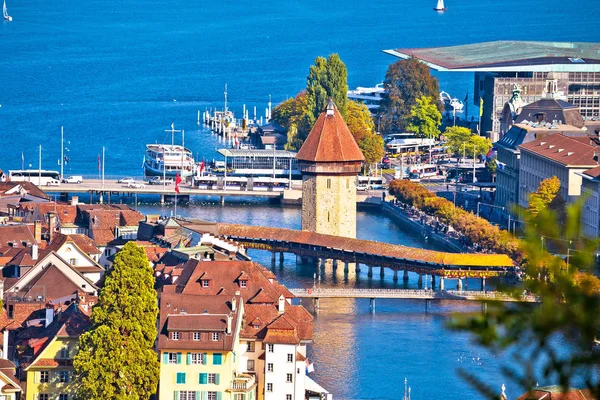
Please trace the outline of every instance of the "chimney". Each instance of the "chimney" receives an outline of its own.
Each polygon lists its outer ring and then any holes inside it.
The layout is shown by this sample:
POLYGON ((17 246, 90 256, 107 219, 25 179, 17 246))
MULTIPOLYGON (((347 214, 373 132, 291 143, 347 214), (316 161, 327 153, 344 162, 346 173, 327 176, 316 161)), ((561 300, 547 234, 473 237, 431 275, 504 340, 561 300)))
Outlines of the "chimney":
POLYGON ((236 312, 237 305, 237 301, 235 297, 233 297, 231 302, 231 306, 232 312, 236 312))
POLYGON ((38 259, 38 246, 37 244, 33 244, 31 247, 31 259, 35 261, 38 259))
POLYGON ((45 311, 45 327, 47 327, 53 322, 54 318, 54 310, 52 306, 51 305, 47 305, 45 311))
POLYGON ((2 357, 4 359, 9 359, 8 356, 9 333, 9 332, 8 328, 3 331, 3 338, 2 357))
POLYGON ((52 240, 54 236, 56 228, 56 220, 57 216, 55 212, 51 212, 47 214, 48 218, 49 242, 52 242, 52 240))
POLYGON ((285 299, 283 295, 280 295, 278 301, 278 312, 279 314, 283 314, 285 310, 285 299))
POLYGON ((38 243, 36 244, 40 244, 42 239, 41 236, 42 222, 39 220, 35 220, 34 223, 34 233, 35 241, 38 243))
POLYGON ((227 325, 226 332, 227 334, 231 334, 232 330, 232 318, 231 314, 227 316, 227 325))

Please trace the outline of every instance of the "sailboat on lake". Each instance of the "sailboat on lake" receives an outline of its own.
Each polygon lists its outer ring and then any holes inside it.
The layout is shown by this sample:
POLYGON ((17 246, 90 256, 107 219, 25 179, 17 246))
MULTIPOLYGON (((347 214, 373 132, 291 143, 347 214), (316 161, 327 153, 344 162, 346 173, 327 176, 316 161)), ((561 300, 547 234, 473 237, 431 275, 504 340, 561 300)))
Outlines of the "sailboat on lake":
POLYGON ((12 21, 12 17, 8 15, 6 4, 6 0, 4 0, 3 7, 3 15, 4 19, 8 21, 12 21))
POLYGON ((436 7, 433 9, 439 13, 442 13, 447 10, 447 9, 444 4, 444 0, 438 0, 437 3, 436 7))

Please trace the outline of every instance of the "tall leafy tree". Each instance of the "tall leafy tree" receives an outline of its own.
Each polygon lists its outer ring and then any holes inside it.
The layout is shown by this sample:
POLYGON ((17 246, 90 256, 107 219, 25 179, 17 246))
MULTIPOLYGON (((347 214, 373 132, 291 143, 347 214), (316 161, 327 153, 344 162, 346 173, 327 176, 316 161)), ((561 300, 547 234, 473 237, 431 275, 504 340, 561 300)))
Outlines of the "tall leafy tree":
POLYGON ((463 153, 468 157, 472 157, 474 152, 477 154, 487 154, 492 147, 492 142, 486 138, 472 133, 470 129, 463 127, 456 126, 452 127, 447 127, 443 134, 443 135, 446 140, 446 146, 451 153, 461 156, 463 153))
POLYGON ((347 116, 347 93, 348 89, 347 80, 347 69, 345 65, 341 60, 338 54, 333 53, 326 59, 320 56, 316 58, 315 64, 310 67, 307 79, 307 89, 308 110, 311 117, 311 122, 314 122, 319 115, 325 108, 329 99, 333 99, 338 109, 344 118, 347 116))
POLYGON ((144 249, 132 242, 128 242, 116 256, 112 269, 107 274, 104 286, 100 292, 98 304, 93 309, 91 319, 93 328, 79 338, 79 351, 74 360, 74 367, 80 381, 78 397, 92 400, 109 399, 131 400, 136 399, 148 399, 156 390, 159 374, 159 362, 153 347, 157 334, 156 321, 158 310, 153 274, 144 249))
MULTIPOLYGON (((380 129, 386 134, 397 131, 403 131, 407 124, 407 119, 410 115, 411 108, 416 104, 416 99, 425 96, 437 99, 439 95, 439 85, 437 79, 431 75, 429 67, 414 58, 410 58, 405 60, 400 60, 390 65, 385 75, 384 86, 386 91, 382 99, 379 113, 380 123, 380 129)), ((441 104, 437 105, 441 111, 441 104)))
POLYGON ((383 139, 375 133, 375 126, 368 107, 364 104, 349 100, 348 103, 348 114, 345 121, 350 131, 357 142, 367 162, 372 163, 379 162, 383 157, 385 153, 383 139))
POLYGON ((273 110, 273 120, 287 130, 288 140, 286 147, 287 150, 295 151, 299 150, 311 129, 311 123, 312 115, 309 115, 308 108, 308 97, 306 91, 303 91, 294 98, 289 99, 276 106, 273 110))
POLYGON ((437 139, 440 134, 439 126, 441 126, 442 116, 436 105, 434 100, 430 97, 422 96, 416 99, 416 104, 412 106, 408 120, 407 130, 418 134, 424 137, 432 139, 437 139))

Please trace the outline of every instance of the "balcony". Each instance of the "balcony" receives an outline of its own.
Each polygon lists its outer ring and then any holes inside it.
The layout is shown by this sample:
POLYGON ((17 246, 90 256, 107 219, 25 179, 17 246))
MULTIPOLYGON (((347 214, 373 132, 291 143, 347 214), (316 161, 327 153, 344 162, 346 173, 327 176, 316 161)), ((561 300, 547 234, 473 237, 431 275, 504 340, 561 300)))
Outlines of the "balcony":
POLYGON ((255 376, 248 374, 240 374, 234 378, 231 383, 231 390, 236 391, 244 391, 252 389, 255 384, 255 376))

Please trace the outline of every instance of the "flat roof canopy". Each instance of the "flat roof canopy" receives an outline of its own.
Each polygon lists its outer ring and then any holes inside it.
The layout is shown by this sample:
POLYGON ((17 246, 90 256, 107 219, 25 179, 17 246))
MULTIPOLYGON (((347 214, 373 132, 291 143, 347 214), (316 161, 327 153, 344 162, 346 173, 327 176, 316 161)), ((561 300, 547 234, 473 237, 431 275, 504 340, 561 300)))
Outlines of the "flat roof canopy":
POLYGON ((426 48, 411 48, 382 50, 386 53, 402 59, 414 57, 423 62, 431 68, 440 71, 455 71, 468 72, 472 71, 493 72, 600 72, 600 43, 576 42, 502 41, 495 41, 463 45, 426 48))
POLYGON ((274 154, 278 158, 295 158, 296 154, 297 153, 284 150, 278 150, 252 149, 219 149, 217 152, 226 157, 273 157, 274 154))

